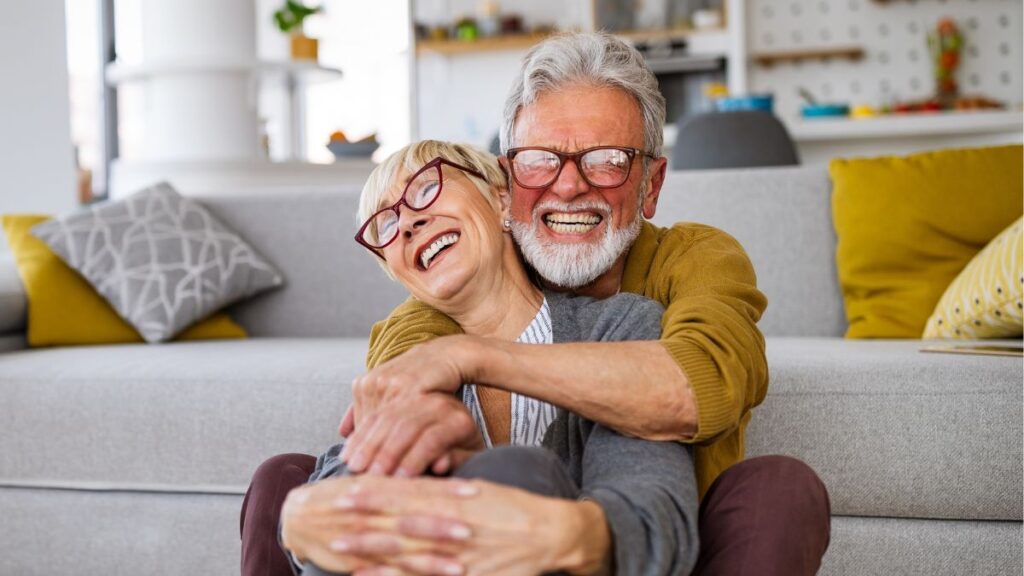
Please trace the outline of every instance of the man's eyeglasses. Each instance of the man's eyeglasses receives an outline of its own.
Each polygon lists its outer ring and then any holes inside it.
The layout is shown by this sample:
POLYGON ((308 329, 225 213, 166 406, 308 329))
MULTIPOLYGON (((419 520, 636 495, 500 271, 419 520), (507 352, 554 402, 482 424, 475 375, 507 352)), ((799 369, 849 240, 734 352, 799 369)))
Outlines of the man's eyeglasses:
POLYGON ((355 236, 355 240, 383 259, 379 251, 394 241, 399 233, 399 207, 403 205, 414 211, 421 211, 431 206, 441 194, 443 187, 442 166, 447 165, 486 181, 486 176, 475 170, 438 157, 430 161, 410 177, 398 201, 372 215, 360 228, 355 236))
POLYGON ((579 172, 587 183, 596 188, 612 188, 620 186, 628 179, 634 158, 640 155, 655 159, 654 155, 640 149, 614 146, 599 146, 572 153, 567 153, 540 147, 525 147, 509 149, 506 155, 514 181, 521 187, 533 189, 545 188, 553 184, 559 176, 567 160, 573 160, 579 172))

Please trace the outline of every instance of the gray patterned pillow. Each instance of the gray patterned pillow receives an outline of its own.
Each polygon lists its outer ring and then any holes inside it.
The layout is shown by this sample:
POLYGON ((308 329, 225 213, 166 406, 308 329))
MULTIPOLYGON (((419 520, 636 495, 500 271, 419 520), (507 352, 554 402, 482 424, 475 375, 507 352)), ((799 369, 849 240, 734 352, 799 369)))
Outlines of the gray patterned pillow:
POLYGON ((95 206, 72 215, 44 222, 32 228, 31 233, 46 243, 65 262, 79 273, 150 343, 167 341, 184 329, 226 305, 283 283, 281 274, 239 236, 224 226, 199 204, 178 194, 169 184, 161 183, 118 201, 95 206))

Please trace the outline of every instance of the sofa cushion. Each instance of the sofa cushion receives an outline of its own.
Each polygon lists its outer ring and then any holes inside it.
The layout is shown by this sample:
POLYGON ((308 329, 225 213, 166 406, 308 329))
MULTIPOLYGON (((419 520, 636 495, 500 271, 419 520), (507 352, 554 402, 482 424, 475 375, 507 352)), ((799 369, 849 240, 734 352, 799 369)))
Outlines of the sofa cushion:
POLYGON ((349 402, 351 381, 363 371, 366 339, 255 339, 247 341, 220 341, 166 344, 159 347, 136 345, 42 349, 0 354, 0 485, 133 488, 179 490, 217 488, 242 494, 254 469, 267 457, 282 452, 318 453, 337 441, 335 430, 349 402))
POLYGON ((834 184, 833 217, 838 238, 836 258, 849 324, 848 338, 921 338, 927 320, 947 287, 976 253, 1022 214, 1024 178, 1021 145, 988 148, 938 151, 899 157, 833 159, 829 170, 834 184))
POLYGON ((720 228, 735 237, 747 251, 757 273, 758 287, 768 298, 768 307, 758 325, 767 336, 834 336, 843 334, 846 326, 835 266, 835 236, 831 224, 829 179, 824 167, 801 167, 740 170, 675 172, 669 174, 661 191, 654 223, 666 226, 679 221, 701 222, 720 228))
POLYGON ((387 278, 372 254, 354 241, 359 190, 323 190, 311 189, 257 194, 198 197, 206 207, 229 226, 247 239, 262 254, 277 265, 288 281, 283 288, 256 297, 232 308, 232 315, 254 336, 367 337, 374 322, 384 319, 392 309, 409 296, 404 286, 387 278))
POLYGON ((772 338, 766 342, 771 379, 768 395, 762 405, 755 409, 746 436, 749 457, 766 454, 789 454, 805 461, 818 472, 830 492, 833 515, 1020 521, 1022 508, 1022 364, 1019 358, 993 357, 920 353, 921 341, 845 341, 840 339, 772 338))
POLYGON ((98 204, 64 217, 47 221, 33 227, 32 234, 41 239, 65 262, 80 274, 150 343, 164 342, 225 306, 283 283, 281 275, 240 236, 223 225, 199 204, 178 194, 169 184, 160 183, 121 200, 98 204))
POLYGON ((1023 325, 1022 294, 1024 290, 1024 265, 1021 258, 1024 251, 1024 218, 1020 218, 995 238, 980 252, 971 261, 949 285, 926 324, 924 338, 970 339, 1020 337, 1023 325))
MULTIPOLYGON (((142 338, 85 279, 68 266, 43 242, 28 232, 33 226, 48 219, 48 216, 7 214, 2 217, 4 234, 13 252, 21 285, 25 287, 22 300, 27 300, 27 343, 32 346, 47 346, 143 342, 142 338)), ((245 337, 245 331, 225 313, 218 313, 190 327, 177 337, 181 340, 198 340, 245 337)))

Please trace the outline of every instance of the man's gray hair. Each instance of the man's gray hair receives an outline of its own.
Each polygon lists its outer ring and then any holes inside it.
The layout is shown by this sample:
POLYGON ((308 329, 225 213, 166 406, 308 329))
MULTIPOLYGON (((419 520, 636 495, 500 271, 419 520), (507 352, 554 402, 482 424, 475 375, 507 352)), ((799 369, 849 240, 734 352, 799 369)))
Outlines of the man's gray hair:
POLYGON ((536 101, 540 94, 573 85, 583 84, 598 87, 615 87, 623 90, 637 101, 643 119, 644 149, 655 156, 661 155, 665 117, 665 99, 659 90, 657 80, 640 53, 629 44, 605 32, 566 33, 553 36, 536 45, 526 56, 519 74, 506 101, 500 136, 501 150, 503 154, 513 147, 512 140, 515 120, 520 110, 536 101))

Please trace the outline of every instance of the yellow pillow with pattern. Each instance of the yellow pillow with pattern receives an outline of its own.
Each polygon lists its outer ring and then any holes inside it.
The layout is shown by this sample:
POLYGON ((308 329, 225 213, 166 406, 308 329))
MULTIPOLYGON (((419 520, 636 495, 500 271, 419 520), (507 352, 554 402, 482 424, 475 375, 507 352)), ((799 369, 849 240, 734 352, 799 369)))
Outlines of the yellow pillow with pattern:
MULTIPOLYGON (((101 295, 97 293, 89 283, 51 251, 46 244, 29 233, 31 227, 50 218, 39 215, 4 215, 1 222, 26 292, 28 303, 28 318, 27 341, 30 346, 39 346, 129 343, 140 343, 144 341, 135 329, 121 318, 101 295)), ((225 313, 218 313, 186 329, 175 340, 198 340, 232 338, 245 338, 246 332, 225 313)))
POLYGON ((1024 289, 1024 270, 1022 266, 1022 252, 1024 248, 1023 218, 1018 220, 997 236, 972 260, 949 286, 940 300, 932 316, 928 319, 923 337, 927 339, 973 339, 1018 337, 1022 335, 1022 293, 1024 289))
POLYGON ((948 286, 980 250, 1024 211, 1021 191, 1024 186, 1024 174, 1021 145, 984 148, 944 150, 899 157, 840 159, 831 161, 829 171, 833 185, 833 221, 837 235, 836 264, 848 322, 847 338, 920 338, 930 316, 948 286))

